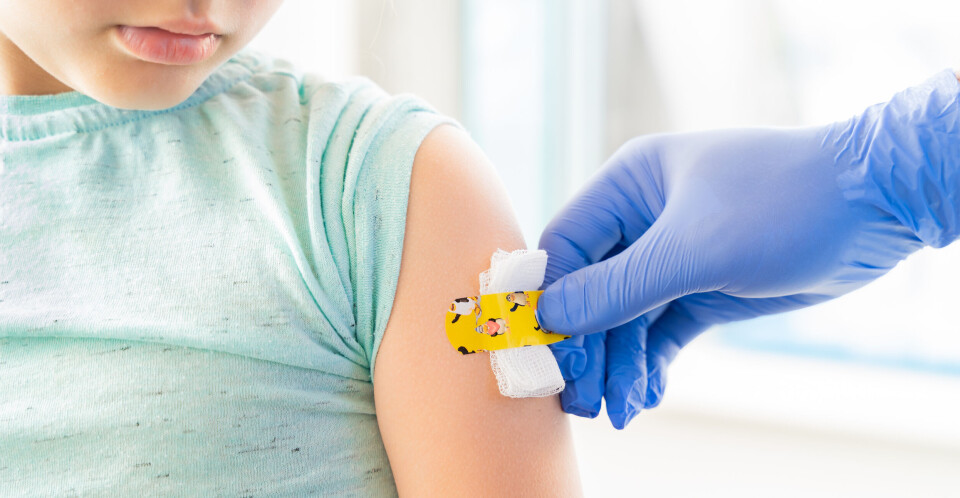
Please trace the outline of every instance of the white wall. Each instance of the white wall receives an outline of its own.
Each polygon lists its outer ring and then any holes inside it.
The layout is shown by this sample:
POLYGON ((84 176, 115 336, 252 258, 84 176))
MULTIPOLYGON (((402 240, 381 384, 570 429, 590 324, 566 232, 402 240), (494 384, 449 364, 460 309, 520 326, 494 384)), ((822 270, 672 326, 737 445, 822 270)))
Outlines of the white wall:
POLYGON ((441 112, 457 119, 461 119, 460 56, 461 41, 460 34, 459 2, 450 0, 358 0, 355 4, 358 14, 356 43, 358 72, 368 76, 392 93, 414 93, 426 99, 441 112))
POLYGON ((287 0, 264 30, 251 42, 251 47, 292 61, 304 70, 322 74, 332 79, 353 75, 365 75, 392 93, 415 93, 429 102, 441 112, 456 118, 461 118, 459 1, 450 0, 287 0))
POLYGON ((357 73, 357 53, 355 40, 358 36, 355 0, 287 0, 259 35, 251 42, 250 47, 291 61, 304 71, 322 74, 333 79, 357 73))

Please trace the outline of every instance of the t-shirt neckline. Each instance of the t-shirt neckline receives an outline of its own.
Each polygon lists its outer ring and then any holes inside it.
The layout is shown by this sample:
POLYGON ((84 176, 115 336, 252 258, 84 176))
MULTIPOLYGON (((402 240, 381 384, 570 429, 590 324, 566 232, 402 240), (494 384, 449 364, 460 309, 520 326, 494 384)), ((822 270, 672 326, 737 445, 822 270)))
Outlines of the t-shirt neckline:
POLYGON ((175 106, 160 110, 133 110, 116 108, 102 103, 77 91, 45 95, 0 95, 0 140, 12 142, 36 140, 53 136, 89 132, 197 105, 222 92, 239 82, 247 79, 263 64, 259 53, 248 48, 240 51, 214 71, 188 99, 175 106))

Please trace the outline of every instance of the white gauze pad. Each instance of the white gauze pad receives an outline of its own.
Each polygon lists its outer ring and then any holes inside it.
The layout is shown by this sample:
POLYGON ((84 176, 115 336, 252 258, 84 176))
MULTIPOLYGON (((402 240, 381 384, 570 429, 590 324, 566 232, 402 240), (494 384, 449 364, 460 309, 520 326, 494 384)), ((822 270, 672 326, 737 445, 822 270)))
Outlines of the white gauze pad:
MULTIPOLYGON (((555 358, 547 346, 538 345, 518 348, 491 351, 490 356, 492 369, 497 379, 500 392, 505 396, 516 398, 541 397, 557 394, 564 389, 565 384, 555 358)), ((547 261, 547 253, 542 250, 529 251, 519 250, 509 253, 499 249, 491 258, 491 267, 480 275, 480 294, 488 294, 539 289, 543 282, 547 261)))

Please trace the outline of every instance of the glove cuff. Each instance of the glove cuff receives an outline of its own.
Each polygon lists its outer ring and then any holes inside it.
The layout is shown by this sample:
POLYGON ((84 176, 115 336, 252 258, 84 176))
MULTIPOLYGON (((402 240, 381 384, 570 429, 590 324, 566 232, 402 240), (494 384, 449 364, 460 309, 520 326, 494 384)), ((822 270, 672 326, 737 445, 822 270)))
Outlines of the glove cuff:
POLYGON ((827 149, 833 148, 839 171, 838 184, 847 200, 869 203, 892 215, 926 245, 937 247, 945 246, 960 237, 960 83, 952 70, 944 70, 921 84, 898 93, 888 102, 872 106, 859 116, 829 127, 822 145, 827 149))

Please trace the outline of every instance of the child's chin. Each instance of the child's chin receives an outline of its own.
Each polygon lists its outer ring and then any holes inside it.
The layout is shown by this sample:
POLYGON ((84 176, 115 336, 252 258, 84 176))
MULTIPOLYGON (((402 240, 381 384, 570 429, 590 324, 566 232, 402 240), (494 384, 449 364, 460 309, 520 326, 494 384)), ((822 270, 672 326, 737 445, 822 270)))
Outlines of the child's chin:
POLYGON ((173 95, 164 95, 140 93, 136 93, 129 95, 123 95, 111 94, 102 99, 92 96, 96 100, 110 106, 122 109, 150 111, 157 110, 162 110, 177 106, 186 100, 193 92, 173 95))
POLYGON ((150 85, 142 85, 128 82, 96 88, 83 92, 88 96, 104 104, 121 109, 150 111, 167 109, 179 105, 190 97, 202 83, 202 79, 194 84, 185 84, 181 81, 177 82, 175 78, 169 78, 166 82, 150 85))

